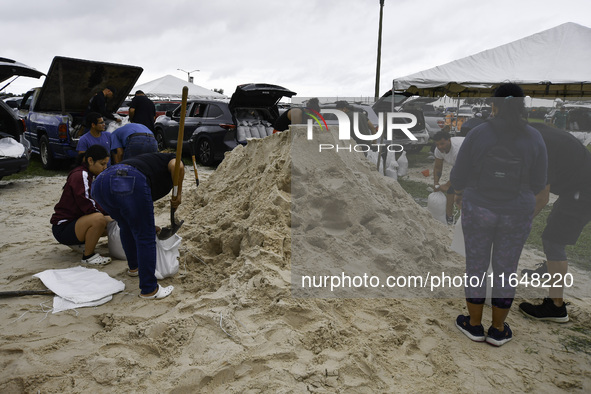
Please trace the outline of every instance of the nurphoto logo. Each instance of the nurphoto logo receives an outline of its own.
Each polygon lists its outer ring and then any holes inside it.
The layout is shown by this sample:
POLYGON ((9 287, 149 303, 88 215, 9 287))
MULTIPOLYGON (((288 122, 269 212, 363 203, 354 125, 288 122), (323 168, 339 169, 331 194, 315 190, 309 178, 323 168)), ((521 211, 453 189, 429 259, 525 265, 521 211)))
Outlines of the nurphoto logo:
POLYGON ((338 139, 342 141, 347 141, 353 139, 356 144, 346 146, 342 146, 331 144, 319 144, 319 152, 326 150, 334 150, 338 151, 342 150, 360 152, 368 152, 372 146, 377 147, 377 150, 386 149, 390 152, 402 152, 403 146, 399 144, 394 144, 378 143, 385 133, 385 141, 392 141, 394 130, 401 130, 409 140, 418 141, 409 129, 413 128, 417 123, 417 119, 415 115, 409 113, 399 112, 390 112, 386 113, 380 112, 378 115, 378 123, 375 134, 365 134, 360 131, 359 117, 359 112, 352 112, 352 123, 348 114, 343 111, 336 109, 321 109, 320 113, 316 111, 306 108, 307 122, 307 140, 313 140, 314 136, 313 127, 315 122, 320 128, 322 132, 328 130, 328 125, 326 119, 322 114, 331 114, 335 116, 338 127, 338 139), (410 123, 395 123, 393 119, 401 119, 410 120, 410 123))

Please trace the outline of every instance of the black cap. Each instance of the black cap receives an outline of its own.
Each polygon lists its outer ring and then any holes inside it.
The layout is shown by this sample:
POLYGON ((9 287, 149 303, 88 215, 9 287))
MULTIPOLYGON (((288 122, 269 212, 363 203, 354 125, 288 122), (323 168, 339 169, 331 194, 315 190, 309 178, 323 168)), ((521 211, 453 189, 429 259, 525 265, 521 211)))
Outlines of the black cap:
POLYGON ((112 86, 106 86, 107 90, 108 89, 114 94, 116 93, 116 89, 112 86))

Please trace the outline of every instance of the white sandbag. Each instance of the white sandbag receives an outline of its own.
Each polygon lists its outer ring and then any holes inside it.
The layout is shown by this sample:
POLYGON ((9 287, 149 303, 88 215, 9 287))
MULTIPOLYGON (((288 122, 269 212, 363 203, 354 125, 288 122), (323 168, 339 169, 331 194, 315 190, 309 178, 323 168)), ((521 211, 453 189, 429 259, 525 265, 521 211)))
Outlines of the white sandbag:
POLYGON ((465 246, 461 220, 461 215, 455 225, 452 242, 450 249, 464 257, 465 257, 465 246))
POLYGON ((403 176, 407 175, 408 171, 408 161, 405 150, 403 151, 397 160, 398 166, 398 176, 403 176))
POLYGON ((445 224, 447 223, 446 218, 446 204, 447 200, 445 195, 442 191, 437 191, 429 194, 427 202, 427 207, 429 211, 435 219, 440 221, 445 224))
POLYGON ((179 247, 182 239, 177 233, 165 240, 156 239, 156 248, 157 258, 155 275, 157 279, 163 279, 175 275, 179 269, 179 247))
POLYGON ((0 139, 0 156, 15 158, 21 158, 25 152, 25 147, 20 143, 14 139, 9 137, 0 139))
POLYGON ((367 160, 375 166, 377 166, 377 161, 380 153, 369 150, 371 151, 368 151, 366 156, 367 160))
POLYGON ((112 258, 120 260, 127 260, 124 250, 122 246, 120 235, 120 229, 116 221, 111 221, 107 226, 108 240, 108 244, 109 254, 112 258))

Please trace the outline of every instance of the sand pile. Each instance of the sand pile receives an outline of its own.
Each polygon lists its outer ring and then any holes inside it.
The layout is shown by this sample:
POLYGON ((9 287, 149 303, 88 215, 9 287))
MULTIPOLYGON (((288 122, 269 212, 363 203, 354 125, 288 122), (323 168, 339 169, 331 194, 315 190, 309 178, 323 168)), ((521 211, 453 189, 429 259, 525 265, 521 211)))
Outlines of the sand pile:
MULTIPOLYGON (((377 276, 439 269, 463 271, 463 260, 448 250, 452 231, 433 219, 392 181, 378 174, 357 155, 316 155, 302 143, 291 156, 290 132, 251 142, 227 155, 223 163, 195 190, 189 170, 185 177, 183 201, 176 216, 184 220, 181 271, 161 284, 176 286, 173 295, 160 301, 138 300, 137 279, 125 276, 126 262, 116 261, 102 269, 126 284, 126 290, 101 307, 51 314, 38 306, 49 298, 32 297, 0 300, 0 392, 86 393, 91 392, 139 393, 154 391, 175 393, 310 392, 506 392, 591 391, 591 361, 585 352, 591 308, 588 300, 575 299, 569 310, 572 322, 560 327, 524 319, 513 309, 508 319, 516 339, 499 349, 471 342, 452 325, 455 318, 464 308, 463 291, 458 289, 456 298, 433 298, 407 292, 390 299, 383 288, 328 293, 325 289, 297 289, 302 275, 368 272, 377 276), (357 298, 334 298, 338 294, 357 298)), ((2 188, 2 199, 20 207, 12 214, 2 210, 4 231, 11 236, 0 248, 0 284, 8 289, 39 287, 39 282, 30 276, 43 270, 78 265, 79 257, 53 240, 47 223, 65 177, 58 182, 13 182, 2 188)), ((163 198, 155 207, 161 223, 168 220, 168 201, 163 198)), ((526 265, 532 267, 541 258, 525 252, 526 265)), ((106 244, 102 243, 97 251, 105 254, 106 244)))

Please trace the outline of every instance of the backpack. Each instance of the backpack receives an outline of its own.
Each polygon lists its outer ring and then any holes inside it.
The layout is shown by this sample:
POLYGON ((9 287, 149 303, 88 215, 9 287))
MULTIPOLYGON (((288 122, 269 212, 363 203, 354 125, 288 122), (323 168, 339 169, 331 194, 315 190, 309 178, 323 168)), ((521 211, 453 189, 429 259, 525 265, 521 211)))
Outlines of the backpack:
POLYGON ((487 151, 478 167, 478 174, 477 189, 491 199, 499 201, 508 201, 517 197, 522 190, 526 190, 529 184, 529 172, 525 165, 524 160, 516 151, 513 138, 511 138, 512 133, 500 132, 495 128, 495 124, 491 122, 494 132, 497 137, 497 143, 487 151))

